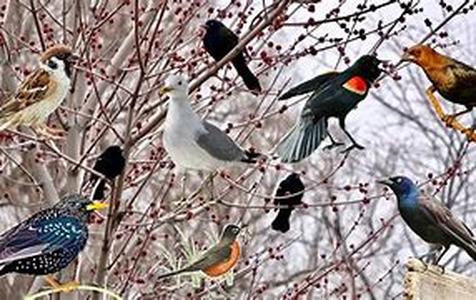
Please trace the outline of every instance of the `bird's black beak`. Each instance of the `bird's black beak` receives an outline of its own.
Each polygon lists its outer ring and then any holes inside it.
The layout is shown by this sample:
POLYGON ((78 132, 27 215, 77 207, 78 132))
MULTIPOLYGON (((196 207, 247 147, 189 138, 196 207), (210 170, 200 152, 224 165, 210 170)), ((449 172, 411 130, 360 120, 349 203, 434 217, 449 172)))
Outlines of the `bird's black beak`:
POLYGON ((405 52, 401 58, 402 61, 407 62, 413 62, 415 61, 415 57, 409 53, 407 52, 405 52))
POLYGON ((71 54, 71 55, 67 57, 68 64, 69 62, 71 65, 76 64, 77 60, 78 62, 80 58, 79 56, 75 54, 71 54))
POLYGON ((393 185, 393 181, 391 179, 387 178, 385 179, 377 180, 377 183, 391 187, 393 185))
POLYGON ((205 30, 208 30, 209 29, 208 25, 204 24, 201 24, 200 27, 205 30))

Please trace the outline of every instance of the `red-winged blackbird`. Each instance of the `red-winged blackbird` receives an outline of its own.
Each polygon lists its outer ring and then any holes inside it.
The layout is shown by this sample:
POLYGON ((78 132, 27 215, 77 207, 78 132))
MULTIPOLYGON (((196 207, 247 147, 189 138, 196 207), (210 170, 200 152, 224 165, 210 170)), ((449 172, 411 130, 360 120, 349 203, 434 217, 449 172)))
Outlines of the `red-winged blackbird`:
POLYGON ((294 96, 312 92, 304 107, 296 124, 286 135, 278 146, 277 151, 283 162, 298 162, 312 154, 318 147, 323 139, 329 136, 332 144, 325 148, 330 148, 343 145, 334 140, 327 130, 328 117, 338 117, 340 127, 353 144, 342 152, 347 152, 355 148, 361 149, 365 148, 358 144, 346 129, 345 124, 345 119, 348 113, 360 102, 365 99, 372 84, 383 71, 378 67, 381 61, 374 56, 366 55, 358 59, 351 67, 340 73, 329 73, 318 76, 293 88, 281 96, 279 100, 286 99, 294 96))
POLYGON ((470 66, 449 57, 441 54, 428 46, 424 45, 417 45, 408 49, 403 56, 403 60, 410 61, 417 64, 423 69, 437 91, 448 101, 466 106, 466 110, 457 113, 453 115, 446 116, 446 120, 450 121, 458 116, 471 111, 476 104, 476 70, 470 66))
MULTIPOLYGON (((217 61, 221 60, 224 57, 238 44, 238 36, 235 34, 222 23, 216 20, 208 20, 203 26, 206 30, 203 40, 204 46, 207 52, 217 61)), ((242 50, 231 61, 236 70, 243 80, 247 88, 252 91, 261 92, 261 87, 259 82, 255 75, 250 70, 247 65, 242 50)))
POLYGON ((276 217, 272 223, 272 229, 286 233, 290 228, 290 224, 289 220, 292 212, 295 208, 292 206, 298 205, 302 203, 301 201, 304 194, 305 187, 297 173, 292 173, 280 183, 275 195, 274 202, 275 205, 289 205, 289 208, 280 208, 278 213, 276 217))
MULTIPOLYGON (((112 180, 116 177, 120 175, 123 170, 125 166, 125 159, 123 156, 121 147, 115 145, 107 148, 99 157, 94 165, 93 169, 99 173, 103 174, 107 179, 112 180)), ((105 180, 101 180, 97 185, 93 197, 94 200, 99 200, 104 199, 105 180)), ((94 186, 99 178, 93 174, 90 179, 94 186)))

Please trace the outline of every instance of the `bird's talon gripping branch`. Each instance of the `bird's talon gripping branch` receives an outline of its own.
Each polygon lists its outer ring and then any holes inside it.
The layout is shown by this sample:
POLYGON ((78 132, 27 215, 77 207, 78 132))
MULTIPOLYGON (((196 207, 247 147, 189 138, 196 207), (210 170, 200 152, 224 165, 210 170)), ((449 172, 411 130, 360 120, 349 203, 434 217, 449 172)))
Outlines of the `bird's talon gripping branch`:
POLYGON ((436 265, 437 268, 440 269, 441 275, 445 274, 445 267, 440 265, 436 265))
POLYGON ((430 102, 439 118, 450 128, 454 129, 466 135, 469 141, 476 142, 476 135, 473 127, 468 128, 462 125, 455 117, 455 115, 449 115, 444 112, 440 104, 436 98, 434 94, 435 88, 431 87, 427 89, 426 94, 430 102))
POLYGON ((71 281, 64 284, 60 284, 57 280, 50 276, 48 276, 47 275, 46 280, 51 287, 56 291, 59 291, 67 293, 71 292, 77 289, 80 285, 81 284, 77 281, 71 281))
POLYGON ((353 144, 339 153, 343 154, 347 153, 353 150, 354 149, 362 150, 366 148, 358 144, 353 144))
POLYGON ((456 120, 455 116, 453 115, 445 115, 441 118, 442 120, 445 124, 448 127, 452 127, 452 126, 456 120))
POLYGON ((332 142, 332 143, 323 147, 323 150, 328 151, 337 147, 340 147, 345 145, 345 143, 339 142, 332 142))
POLYGON ((423 269, 424 272, 428 270, 428 263, 423 260, 423 256, 424 257, 426 256, 424 255, 420 257, 418 257, 420 261, 424 267, 424 271, 423 269))
POLYGON ((45 125, 41 125, 36 128, 38 133, 44 137, 50 139, 57 140, 61 140, 65 139, 64 134, 65 132, 62 130, 51 128, 45 125))

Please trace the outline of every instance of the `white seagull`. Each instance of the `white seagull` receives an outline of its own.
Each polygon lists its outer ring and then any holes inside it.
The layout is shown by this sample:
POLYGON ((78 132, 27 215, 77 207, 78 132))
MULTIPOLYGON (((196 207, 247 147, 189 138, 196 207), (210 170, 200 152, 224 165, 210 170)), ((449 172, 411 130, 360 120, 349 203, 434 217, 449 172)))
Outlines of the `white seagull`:
POLYGON ((234 163, 255 163, 260 154, 251 152, 244 150, 237 144, 226 134, 214 125, 202 119, 193 111, 188 98, 188 82, 182 75, 172 75, 167 78, 165 85, 161 89, 161 94, 169 93, 170 97, 168 111, 164 125, 163 143, 173 162, 180 167, 187 169, 206 171, 213 172, 234 163))

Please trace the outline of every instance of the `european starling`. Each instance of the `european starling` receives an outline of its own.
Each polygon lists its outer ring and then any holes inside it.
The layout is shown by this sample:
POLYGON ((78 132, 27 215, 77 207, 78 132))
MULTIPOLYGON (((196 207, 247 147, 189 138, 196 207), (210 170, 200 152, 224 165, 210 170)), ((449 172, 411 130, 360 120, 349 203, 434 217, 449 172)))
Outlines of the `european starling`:
MULTIPOLYGON (((206 33, 203 39, 204 46, 206 50, 216 61, 220 61, 224 57, 238 44, 239 37, 235 34, 221 22, 217 20, 209 20, 202 26, 206 29, 206 33)), ((248 89, 255 92, 261 92, 261 87, 259 82, 255 75, 250 70, 247 65, 242 50, 231 61, 237 72, 240 75, 248 89)))
POLYGON ((402 59, 408 61, 415 63, 423 69, 437 91, 448 101, 466 106, 466 110, 457 113, 453 115, 446 116, 447 121, 453 120, 457 117, 463 114, 471 111, 476 104, 476 70, 470 66, 444 55, 425 45, 417 45, 408 49, 405 53, 402 59))
POLYGON ((160 279, 187 272, 192 272, 201 271, 211 277, 218 277, 223 275, 232 269, 237 263, 241 252, 239 243, 236 239, 242 228, 236 225, 228 224, 223 231, 219 242, 204 253, 196 261, 181 269, 160 275, 157 279, 160 279))
POLYGON ((86 244, 88 237, 87 221, 91 212, 107 207, 105 203, 90 200, 77 194, 67 196, 52 207, 38 212, 19 224, 3 233, 0 237, 0 275, 14 272, 33 275, 44 275, 54 273, 63 269, 77 257, 86 244))
POLYGON ((304 107, 296 124, 279 143, 277 151, 283 162, 290 163, 298 162, 312 154, 318 147, 323 139, 329 136, 331 143, 327 148, 344 145, 335 141, 327 131, 328 118, 333 117, 338 118, 340 127, 353 144, 342 152, 347 152, 355 148, 361 149, 365 148, 358 144, 346 129, 345 120, 348 113, 358 105, 367 95, 371 85, 377 79, 381 72, 379 65, 381 61, 374 56, 366 55, 358 59, 351 67, 340 73, 329 73, 318 76, 295 87, 281 96, 279 101, 294 96, 312 92, 304 107))
MULTIPOLYGON (((107 179, 112 180, 116 177, 120 175, 123 170, 125 166, 125 158, 123 157, 122 150, 119 146, 114 145, 107 148, 99 157, 94 165, 93 169, 99 173, 103 174, 107 179)), ((97 185, 93 197, 94 200, 99 200, 104 199, 105 180, 101 180, 97 185)), ((97 175, 91 174, 91 182, 94 184, 98 179, 97 175)))
POLYGON ((304 194, 305 187, 297 173, 292 173, 285 179, 281 181, 275 195, 274 202, 275 205, 289 205, 289 208, 280 208, 278 214, 272 223, 272 229, 279 231, 283 233, 287 232, 290 228, 289 220, 292 212, 295 208, 292 206, 298 205, 302 203, 301 201, 304 194), (286 196, 290 197, 284 198, 286 196))
POLYGON ((187 94, 188 84, 186 79, 178 75, 168 77, 165 85, 161 90, 161 94, 170 93, 170 98, 169 107, 164 126, 164 146, 175 164, 186 169, 190 169, 206 171, 214 171, 230 164, 242 162, 247 163, 252 163, 256 162, 256 158, 259 154, 246 151, 234 142, 231 138, 218 128, 205 120, 203 120, 192 110, 187 94))
POLYGON ((398 207, 400 214, 409 227, 419 236, 428 243, 444 248, 444 251, 433 261, 436 265, 452 244, 463 249, 476 261, 476 241, 470 229, 461 221, 454 216, 450 210, 439 201, 433 197, 419 190, 417 186, 407 177, 399 176, 379 181, 380 183, 388 186, 396 195, 398 202, 398 207))

